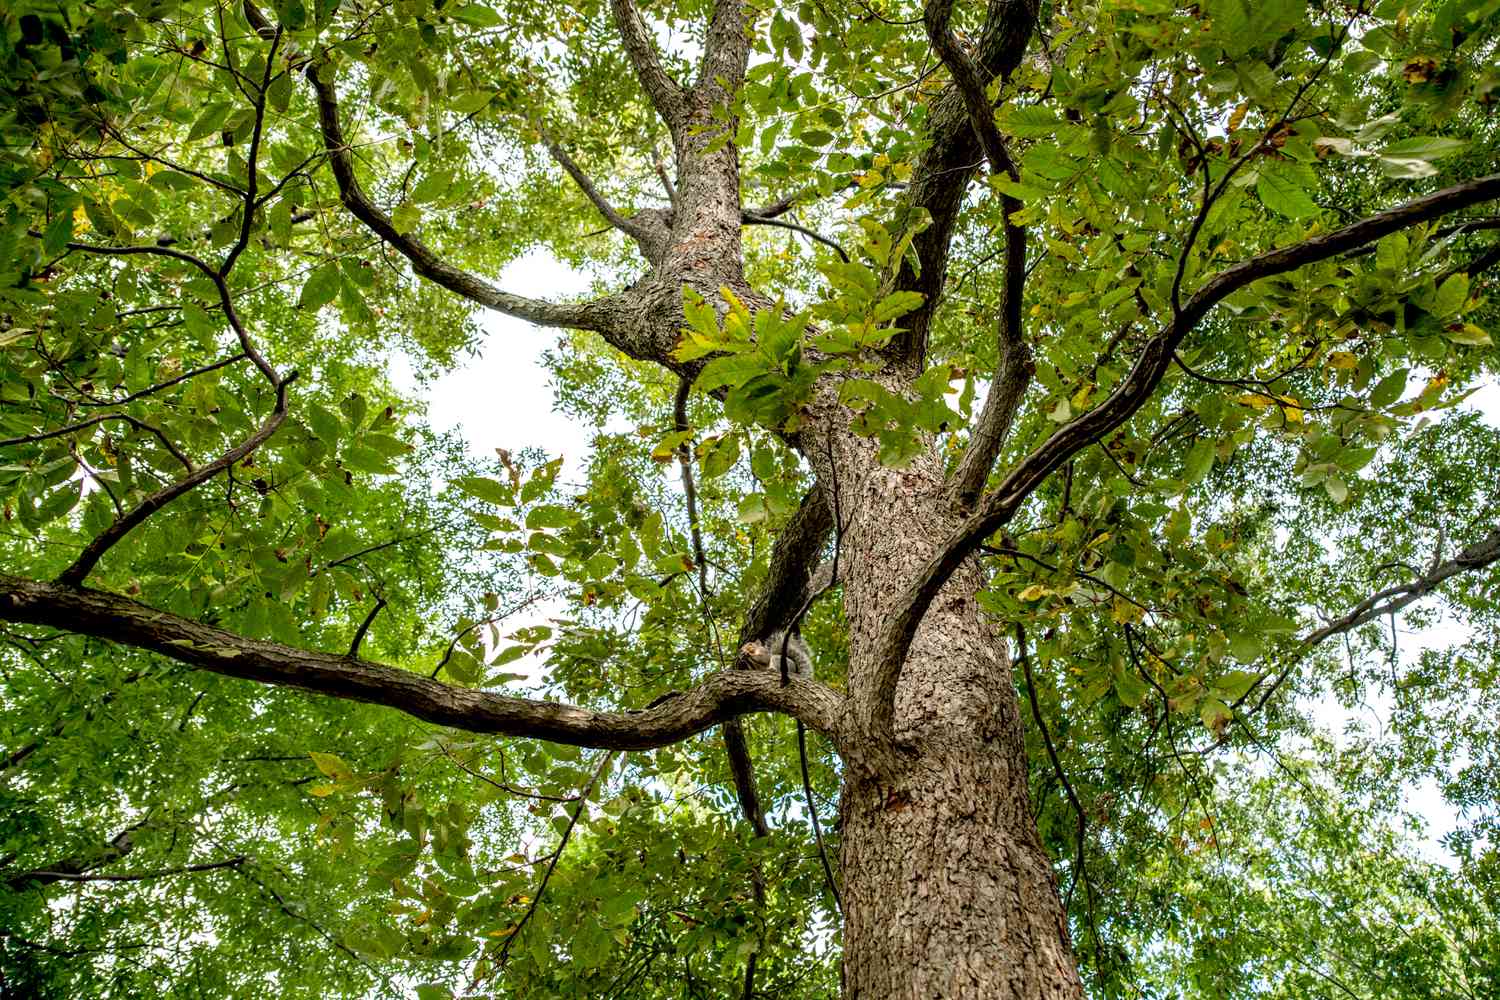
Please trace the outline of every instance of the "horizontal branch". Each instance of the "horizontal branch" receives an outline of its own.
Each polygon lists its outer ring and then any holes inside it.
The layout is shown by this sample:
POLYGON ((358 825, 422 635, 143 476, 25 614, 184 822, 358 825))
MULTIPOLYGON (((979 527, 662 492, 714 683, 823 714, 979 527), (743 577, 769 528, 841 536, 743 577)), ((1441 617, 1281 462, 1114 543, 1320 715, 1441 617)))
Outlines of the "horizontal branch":
POLYGON ((73 873, 61 871, 35 871, 19 873, 8 880, 13 884, 30 882, 44 884, 60 881, 77 882, 127 882, 142 881, 182 874, 195 873, 239 866, 247 860, 243 855, 219 861, 195 864, 144 872, 115 874, 73 873))
POLYGON ((1221 271, 1199 288, 1156 336, 1146 343, 1129 373, 1100 404, 1057 430, 1010 471, 1003 482, 981 500, 976 511, 943 542, 902 597, 882 639, 877 658, 872 704, 860 708, 878 737, 893 739, 895 694, 903 662, 921 620, 934 597, 955 570, 992 534, 1013 518, 1021 505, 1044 480, 1076 453, 1123 424, 1151 398, 1169 368, 1177 347, 1218 302, 1253 282, 1331 258, 1406 228, 1500 196, 1500 174, 1493 174, 1446 188, 1316 237, 1254 257, 1221 271))
POLYGON ((30 443, 35 443, 81 431, 110 420, 117 420, 128 423, 136 430, 154 435, 168 452, 175 458, 191 473, 194 469, 194 465, 188 456, 179 449, 159 428, 126 414, 106 414, 90 418, 49 431, 2 440, 0 440, 0 449, 30 443))
POLYGON ((342 202, 359 221, 409 260, 415 273, 469 300, 500 312, 544 326, 600 330, 591 302, 559 304, 506 293, 483 279, 445 261, 413 235, 401 233, 391 218, 368 197, 356 178, 350 149, 341 131, 336 93, 332 83, 321 80, 316 67, 310 66, 305 74, 316 91, 321 131, 342 202))
POLYGON ((756 225, 782 228, 799 233, 832 249, 845 264, 851 259, 840 244, 835 241, 799 224, 768 216, 759 216, 743 210, 741 220, 743 225, 756 225))
POLYGON ((570 705, 508 696, 445 684, 417 673, 351 657, 302 649, 247 637, 150 607, 125 597, 91 589, 0 575, 0 621, 36 624, 152 651, 190 666, 226 676, 394 708, 424 721, 472 732, 542 739, 575 746, 628 750, 650 749, 674 744, 735 716, 763 710, 788 714, 839 742, 844 697, 819 682, 798 679, 786 687, 772 670, 732 670, 714 674, 686 693, 674 693, 642 711, 595 711, 570 705))

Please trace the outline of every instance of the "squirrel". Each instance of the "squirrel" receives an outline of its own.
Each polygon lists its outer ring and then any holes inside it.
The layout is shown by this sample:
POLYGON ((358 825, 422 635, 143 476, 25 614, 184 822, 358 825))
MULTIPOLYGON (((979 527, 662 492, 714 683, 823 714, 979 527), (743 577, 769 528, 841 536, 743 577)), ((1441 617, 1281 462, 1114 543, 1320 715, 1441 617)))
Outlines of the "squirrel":
POLYGON ((776 632, 766 639, 747 642, 740 649, 741 654, 755 667, 772 669, 780 673, 782 667, 782 653, 785 646, 788 676, 805 679, 813 679, 812 657, 806 642, 795 632, 788 637, 785 632, 776 632))

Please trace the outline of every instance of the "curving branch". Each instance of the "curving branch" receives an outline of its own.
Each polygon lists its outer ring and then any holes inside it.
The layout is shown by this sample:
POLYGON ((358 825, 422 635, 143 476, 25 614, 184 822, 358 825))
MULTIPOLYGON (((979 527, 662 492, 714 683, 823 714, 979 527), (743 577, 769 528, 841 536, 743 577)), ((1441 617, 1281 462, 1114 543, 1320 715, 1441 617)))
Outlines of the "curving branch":
POLYGON ((650 749, 674 744, 743 713, 769 711, 791 715, 841 745, 843 695, 819 682, 799 679, 784 687, 772 671, 729 670, 712 675, 687 692, 674 693, 642 711, 595 711, 570 705, 513 697, 440 683, 421 674, 355 658, 253 639, 147 606, 122 596, 63 583, 47 583, 0 574, 0 620, 45 626, 155 652, 188 666, 231 677, 394 708, 421 720, 472 732, 542 739, 575 746, 627 750, 650 749))
POLYGON ((30 443, 34 443, 78 432, 111 420, 117 420, 128 423, 139 432, 149 433, 156 437, 165 449, 191 473, 194 469, 194 465, 189 457, 183 452, 157 427, 125 414, 106 414, 86 419, 54 430, 35 434, 0 440, 0 449, 30 443))
POLYGON ((803 235, 832 249, 845 264, 851 259, 839 243, 797 223, 786 221, 779 218, 758 216, 748 210, 742 212, 741 219, 743 225, 757 225, 783 228, 803 235))
POLYGON ((133 509, 120 515, 111 525, 92 540, 77 558, 58 578, 60 583, 80 585, 105 553, 155 512, 252 453, 277 430, 287 415, 287 389, 297 376, 295 370, 284 377, 278 373, 255 346, 235 307, 226 281, 227 271, 213 268, 196 256, 172 248, 155 245, 116 247, 71 242, 65 245, 71 250, 109 256, 145 255, 165 257, 195 267, 214 284, 226 319, 238 339, 243 355, 249 358, 276 391, 276 404, 270 416, 251 436, 210 463, 194 468, 184 478, 148 496, 133 509))
POLYGON ((878 739, 894 740, 894 702, 903 662, 919 624, 934 597, 955 570, 995 531, 1007 524, 1037 487, 1076 453, 1123 424, 1151 398, 1169 368, 1177 347, 1218 302, 1253 282, 1331 258, 1405 228, 1500 197, 1500 174, 1492 174, 1446 188, 1316 237, 1267 252, 1221 271, 1197 290, 1158 334, 1145 344, 1130 371, 1100 404, 1058 429, 1016 465, 993 491, 983 497, 975 511, 942 543, 901 598, 878 648, 870 703, 859 708, 878 739))
MULTIPOLYGON (((1022 308, 1025 283, 1027 230, 1011 220, 1023 206, 1013 195, 1001 195, 1005 252, 1001 308, 997 329, 999 369, 995 382, 991 385, 967 449, 953 478, 952 491, 960 506, 968 509, 981 494, 1023 400, 1034 368, 1024 334, 1022 308)), ((949 27, 954 0, 932 0, 924 10, 924 24, 932 45, 952 77, 992 172, 1019 181, 1019 171, 998 128, 979 70, 959 46, 949 27)))
POLYGON ((12 892, 18 892, 53 884, 60 881, 71 881, 80 880, 90 872, 120 860, 133 852, 137 847, 132 835, 148 823, 149 817, 140 820, 118 833, 104 846, 85 857, 72 857, 55 859, 40 870, 20 872, 2 876, 4 885, 12 892))
POLYGON ((221 279, 229 274, 238 258, 248 246, 253 228, 258 198, 258 167, 259 153, 263 137, 267 94, 276 63, 275 56, 282 37, 282 29, 277 25, 272 36, 269 49, 265 55, 265 66, 261 80, 254 94, 254 120, 246 161, 247 180, 241 212, 241 222, 236 240, 227 252, 218 270, 221 279))
POLYGON ((182 479, 148 496, 138 505, 115 520, 111 525, 89 542, 74 562, 58 576, 59 584, 78 585, 84 581, 105 553, 154 513, 248 456, 275 433, 287 416, 287 388, 295 379, 298 373, 292 372, 278 383, 275 407, 270 415, 252 435, 211 462, 198 467, 182 479))
POLYGON ((610 0, 613 16, 627 56, 648 98, 676 137, 676 132, 685 122, 687 114, 687 102, 684 90, 662 67, 651 37, 632 0, 610 0))
POLYGON ((415 273, 463 297, 492 309, 542 326, 565 327, 601 331, 603 321, 597 310, 600 301, 570 304, 557 304, 504 292, 480 277, 446 262, 415 236, 399 232, 392 219, 369 198, 357 180, 349 147, 341 130, 336 92, 332 84, 321 79, 316 66, 309 66, 305 74, 315 89, 322 135, 342 202, 359 221, 409 259, 415 273))

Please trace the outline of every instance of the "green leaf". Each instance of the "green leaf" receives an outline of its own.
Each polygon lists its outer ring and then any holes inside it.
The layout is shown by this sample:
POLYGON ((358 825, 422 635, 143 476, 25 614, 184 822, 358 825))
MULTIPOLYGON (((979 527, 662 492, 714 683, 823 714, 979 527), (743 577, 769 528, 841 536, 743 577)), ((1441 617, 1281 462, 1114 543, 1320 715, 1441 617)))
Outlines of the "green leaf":
POLYGON ((47 226, 43 236, 43 251, 49 255, 55 255, 61 252, 72 238, 74 217, 70 211, 63 211, 54 216, 47 226))
POLYGON ((496 480, 484 477, 468 476, 455 479, 451 482, 469 496, 500 507, 509 507, 515 503, 512 488, 496 480))
POLYGON ((526 527, 532 529, 542 529, 549 528, 556 529, 569 527, 577 521, 578 515, 568 508, 552 505, 539 505, 528 511, 525 520, 526 527))
POLYGON ((1389 144, 1379 151, 1381 156, 1401 160, 1411 159, 1429 161, 1451 156, 1463 151, 1470 145, 1467 141, 1441 137, 1419 136, 1405 139, 1389 144))
POLYGON ((452 17, 471 26, 482 28, 494 27, 502 24, 502 19, 498 13, 491 8, 478 4, 467 4, 450 12, 452 17))
POLYGON ((450 110, 457 114, 466 115, 476 113, 489 105, 496 95, 494 91, 472 91, 450 101, 449 106, 450 110))
POLYGON ((1321 209, 1300 185, 1289 175, 1269 169, 1262 169, 1256 182, 1256 192, 1262 203, 1271 210, 1293 219, 1305 218, 1317 214, 1321 209))
POLYGON ((1382 378, 1370 394, 1369 405, 1373 408, 1383 408, 1392 404, 1401 398, 1408 380, 1409 369, 1404 368, 1393 372, 1382 378))
POLYGON ((707 393, 724 386, 737 387, 754 377, 768 372, 767 360, 757 355, 748 353, 716 357, 704 365, 693 385, 696 390, 707 393))
POLYGON ((1447 317, 1459 312, 1467 301, 1469 296, 1469 278, 1466 273, 1458 272, 1448 276, 1438 288, 1430 311, 1440 317, 1447 317))
POLYGON ((1114 684, 1117 698, 1126 708, 1137 708, 1145 701, 1150 691, 1148 684, 1135 673, 1127 670, 1118 670, 1115 675, 1114 684))
POLYGON ((327 263, 316 268, 309 276, 300 293, 298 304, 301 308, 315 311, 330 303, 338 296, 342 282, 340 271, 335 263, 327 263))
POLYGON ((897 291, 888 295, 877 304, 873 312, 873 318, 878 322, 883 323, 912 311, 920 307, 925 299, 921 293, 913 291, 897 291))

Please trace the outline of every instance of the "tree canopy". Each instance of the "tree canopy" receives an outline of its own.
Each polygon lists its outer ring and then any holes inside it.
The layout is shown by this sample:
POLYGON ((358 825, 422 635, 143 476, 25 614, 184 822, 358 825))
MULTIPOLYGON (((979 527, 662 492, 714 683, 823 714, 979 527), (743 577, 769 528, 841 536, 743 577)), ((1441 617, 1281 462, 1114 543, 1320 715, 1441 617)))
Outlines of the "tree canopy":
POLYGON ((1500 0, 913 2, 305 0, 11 0, 0 27, 0 995, 814 997, 840 995, 840 790, 851 769, 902 751, 913 637, 954 576, 982 566, 977 602, 1006 638, 1025 731, 1030 807, 1055 870, 1084 985, 1096 997, 1472 997, 1500 996, 1500 358, 1493 346, 1500 261, 1500 0), (561 410, 596 434, 574 482, 557 455, 520 448, 528 415, 494 398, 484 456, 426 423, 424 391, 483 344, 485 309, 533 322, 561 410), (845 532, 877 530, 884 508, 837 499, 925 461, 947 473, 957 515, 914 575, 859 584, 900 597, 869 643, 841 600, 845 532), (735 668, 741 643, 793 626, 809 640, 816 681, 735 668), (506 265, 539 251, 589 275, 594 293, 576 301, 503 284, 506 265), (1439 844, 1409 807, 1414 789, 1436 789, 1457 819, 1439 844), (849 463, 836 434, 875 455, 874 473, 849 463), (398 360, 418 371, 416 392, 391 377, 398 360))

